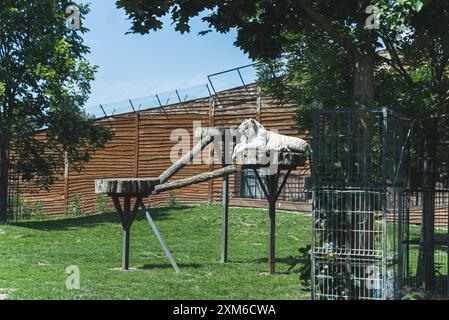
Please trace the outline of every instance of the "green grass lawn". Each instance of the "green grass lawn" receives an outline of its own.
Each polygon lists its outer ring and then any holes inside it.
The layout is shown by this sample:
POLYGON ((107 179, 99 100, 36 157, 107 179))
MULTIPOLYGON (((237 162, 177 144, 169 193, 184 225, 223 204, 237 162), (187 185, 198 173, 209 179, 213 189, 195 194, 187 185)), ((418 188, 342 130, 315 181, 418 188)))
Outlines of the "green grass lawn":
POLYGON ((132 228, 130 265, 139 270, 124 272, 120 271, 122 235, 118 217, 112 213, 84 217, 33 221, 20 223, 12 226, 0 226, 0 298, 19 299, 310 299, 309 289, 300 287, 299 269, 302 264, 298 249, 310 244, 311 230, 311 218, 300 214, 278 212, 277 227, 277 275, 267 276, 268 228, 268 213, 262 210, 248 209, 230 209, 229 264, 220 264, 221 206, 199 206, 177 208, 152 208, 152 215, 181 269, 182 274, 176 274, 167 260, 157 240, 141 212, 132 228), (79 266, 81 278, 81 290, 66 290, 66 268, 71 265, 79 266))

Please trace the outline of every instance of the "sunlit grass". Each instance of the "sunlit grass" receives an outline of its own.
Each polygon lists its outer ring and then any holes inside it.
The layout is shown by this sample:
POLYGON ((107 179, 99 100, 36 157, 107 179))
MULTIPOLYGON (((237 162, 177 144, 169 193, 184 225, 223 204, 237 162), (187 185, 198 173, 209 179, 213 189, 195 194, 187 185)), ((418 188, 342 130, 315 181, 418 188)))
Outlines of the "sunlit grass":
POLYGON ((69 219, 43 220, 20 223, 13 226, 0 226, 0 296, 16 299, 309 299, 311 293, 300 285, 298 271, 303 262, 299 257, 298 249, 310 243, 310 217, 299 214, 279 212, 277 222, 277 275, 267 276, 268 236, 268 215, 266 211, 251 209, 230 209, 229 264, 220 264, 221 206, 199 206, 194 207, 152 209, 152 215, 181 269, 182 274, 175 274, 141 212, 133 227, 131 238, 131 266, 139 270, 126 272, 120 271, 122 235, 117 216, 113 213, 69 219), (81 290, 66 290, 66 266, 78 265, 81 276, 81 290))

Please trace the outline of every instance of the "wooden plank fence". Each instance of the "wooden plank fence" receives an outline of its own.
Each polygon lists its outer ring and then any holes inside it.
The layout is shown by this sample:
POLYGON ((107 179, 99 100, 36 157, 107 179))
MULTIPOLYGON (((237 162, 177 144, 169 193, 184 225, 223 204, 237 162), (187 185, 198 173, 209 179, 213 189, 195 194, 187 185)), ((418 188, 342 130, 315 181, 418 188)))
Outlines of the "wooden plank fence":
MULTIPOLYGON (((261 96, 259 88, 255 85, 241 87, 219 93, 219 97, 212 97, 156 108, 114 116, 109 118, 98 119, 97 123, 106 126, 112 126, 115 135, 112 141, 105 148, 94 153, 90 162, 79 173, 68 166, 60 173, 59 180, 46 191, 30 183, 21 183, 20 191, 26 201, 32 203, 40 202, 48 215, 63 215, 77 198, 80 202, 82 211, 86 214, 97 212, 99 200, 94 192, 94 180, 100 178, 157 177, 172 164, 171 153, 174 147, 186 151, 195 145, 194 131, 198 126, 209 127, 237 127, 244 119, 253 118, 258 120, 269 130, 279 130, 279 133, 295 136, 299 136, 295 128, 295 107, 291 105, 278 106, 272 99, 261 96), (178 141, 178 135, 189 132, 190 141, 178 141)), ((222 178, 173 191, 174 196, 179 202, 188 204, 217 203, 221 202, 222 178)), ((170 181, 182 179, 219 168, 220 163, 213 151, 213 147, 209 146, 190 164, 173 177, 170 181), (209 159, 215 159, 215 165, 209 159)), ((231 202, 245 207, 245 202, 257 206, 264 206, 263 201, 254 201, 238 198, 239 179, 238 175, 233 175, 230 180, 231 202)), ((167 202, 168 192, 152 196, 152 205, 162 205, 167 202)), ((310 210, 310 205, 303 203, 300 210, 310 210)), ((283 206, 290 208, 295 207, 294 202, 283 206)))

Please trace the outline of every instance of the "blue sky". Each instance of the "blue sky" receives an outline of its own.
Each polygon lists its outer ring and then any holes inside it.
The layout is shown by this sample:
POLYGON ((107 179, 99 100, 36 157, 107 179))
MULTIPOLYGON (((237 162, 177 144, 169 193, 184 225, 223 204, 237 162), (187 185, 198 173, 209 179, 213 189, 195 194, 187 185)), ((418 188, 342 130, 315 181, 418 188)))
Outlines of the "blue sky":
POLYGON ((87 106, 90 106, 146 96, 156 93, 168 91, 178 88, 186 88, 206 83, 209 74, 252 63, 249 59, 240 49, 233 46, 236 35, 235 31, 226 35, 215 33, 211 33, 205 36, 197 36, 198 32, 208 28, 198 18, 193 21, 191 33, 182 35, 174 31, 174 27, 168 23, 164 24, 164 29, 144 36, 131 34, 125 35, 131 25, 124 12, 115 7, 115 0, 91 0, 91 12, 82 23, 91 30, 85 37, 86 42, 91 48, 89 59, 92 63, 99 65, 99 71, 96 76, 96 80, 92 84, 92 94, 87 106))

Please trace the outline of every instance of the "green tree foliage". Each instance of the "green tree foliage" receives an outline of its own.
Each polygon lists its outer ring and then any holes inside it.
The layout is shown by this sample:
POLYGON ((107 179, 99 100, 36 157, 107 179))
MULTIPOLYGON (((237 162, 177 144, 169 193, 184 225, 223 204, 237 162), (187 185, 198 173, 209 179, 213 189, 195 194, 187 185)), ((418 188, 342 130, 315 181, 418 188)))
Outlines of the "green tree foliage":
MULTIPOLYGON (((5 218, 8 172, 11 166, 20 173, 24 180, 32 180, 46 187, 54 181, 56 174, 63 171, 65 156, 74 168, 80 169, 83 163, 90 160, 90 154, 93 150, 103 147, 111 137, 111 132, 106 128, 94 125, 94 119, 88 117, 82 109, 90 93, 90 83, 94 78, 96 67, 91 65, 84 56, 89 53, 89 49, 84 43, 82 35, 88 31, 81 23, 81 30, 72 30, 67 27, 66 8, 74 2, 63 0, 5 0, 0 3, 0 131, 1 157, 1 217, 5 218)), ((79 5, 81 18, 89 12, 88 5, 79 5)))
POLYGON ((448 0, 379 0, 375 1, 359 0, 338 1, 326 0, 257 0, 253 1, 239 0, 157 0, 149 2, 144 0, 117 0, 117 7, 125 9, 132 22, 131 32, 143 34, 163 28, 162 18, 168 15, 177 30, 183 33, 190 31, 190 18, 201 16, 210 28, 200 33, 205 34, 213 29, 220 32, 237 31, 236 45, 250 55, 253 59, 271 62, 263 77, 275 83, 273 75, 288 75, 287 87, 274 93, 281 94, 307 108, 312 105, 343 106, 359 105, 364 106, 382 105, 394 106, 408 115, 424 114, 440 115, 448 103, 447 73, 449 32, 447 33, 449 4, 448 0), (377 6, 380 22, 379 29, 365 28, 373 20, 372 11, 365 10, 372 4, 377 6), (388 90, 378 90, 392 83, 388 90))
MULTIPOLYGON (((392 11, 380 16, 380 29, 376 31, 378 45, 375 63, 374 82, 375 92, 373 106, 387 106, 400 112, 410 119, 419 119, 427 117, 437 117, 448 113, 449 101, 449 80, 448 76, 449 48, 449 34, 445 28, 449 23, 449 1, 432 1, 422 6, 413 2, 411 8, 420 8, 419 12, 412 9, 404 10, 401 20, 392 11)), ((283 58, 266 60, 260 67, 260 80, 267 93, 276 96, 282 103, 294 103, 298 105, 299 124, 302 130, 310 129, 310 108, 346 108, 352 104, 352 91, 351 80, 354 76, 355 70, 350 56, 330 39, 320 35, 312 29, 307 37, 298 37, 297 43, 284 52, 283 58)), ((447 129, 448 121, 439 121, 442 127, 447 129)), ((423 134, 422 130, 417 130, 416 139, 423 134)), ((444 135, 449 131, 443 129, 439 131, 444 135)))

